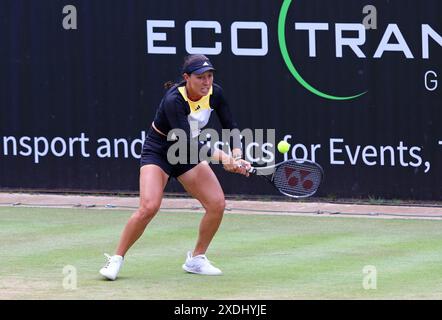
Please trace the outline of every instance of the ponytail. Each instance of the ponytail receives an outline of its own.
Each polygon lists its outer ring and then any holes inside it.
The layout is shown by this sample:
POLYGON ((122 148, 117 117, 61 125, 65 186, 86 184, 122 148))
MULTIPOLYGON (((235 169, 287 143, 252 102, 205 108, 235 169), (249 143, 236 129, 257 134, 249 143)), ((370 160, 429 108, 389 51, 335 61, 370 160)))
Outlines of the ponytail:
POLYGON ((165 82, 163 86, 164 86, 165 89, 169 89, 176 85, 177 84, 172 81, 168 81, 166 82, 165 82))

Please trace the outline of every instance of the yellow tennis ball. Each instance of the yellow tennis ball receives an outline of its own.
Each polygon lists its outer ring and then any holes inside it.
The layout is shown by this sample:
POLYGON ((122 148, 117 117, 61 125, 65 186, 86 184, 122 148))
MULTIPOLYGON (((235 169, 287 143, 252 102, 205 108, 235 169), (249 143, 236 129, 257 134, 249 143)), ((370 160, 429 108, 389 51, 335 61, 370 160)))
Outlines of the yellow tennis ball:
POLYGON ((277 146, 278 151, 283 154, 288 152, 290 148, 290 144, 286 141, 282 140, 284 141, 280 141, 277 146))

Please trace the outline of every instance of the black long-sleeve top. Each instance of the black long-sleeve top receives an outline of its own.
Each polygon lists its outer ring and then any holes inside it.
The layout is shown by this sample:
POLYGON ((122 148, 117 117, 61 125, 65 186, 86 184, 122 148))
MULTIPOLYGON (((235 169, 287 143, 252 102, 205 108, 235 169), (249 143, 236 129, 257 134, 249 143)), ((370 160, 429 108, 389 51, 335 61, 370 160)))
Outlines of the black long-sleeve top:
MULTIPOLYGON (((187 133, 188 143, 195 143, 200 132, 207 124, 214 109, 217 114, 221 124, 224 129, 238 129, 238 125, 234 120, 231 111, 223 93, 223 89, 218 85, 214 83, 211 88, 208 95, 204 96, 198 101, 192 101, 187 96, 185 88, 185 81, 174 86, 168 90, 161 101, 156 113, 154 120, 154 124, 156 128, 166 135, 173 129, 181 129, 187 133), (194 126, 190 126, 190 121, 194 121, 194 126)), ((238 134, 233 140, 232 148, 241 148, 238 134)), ((198 143, 198 150, 202 146, 198 143)))

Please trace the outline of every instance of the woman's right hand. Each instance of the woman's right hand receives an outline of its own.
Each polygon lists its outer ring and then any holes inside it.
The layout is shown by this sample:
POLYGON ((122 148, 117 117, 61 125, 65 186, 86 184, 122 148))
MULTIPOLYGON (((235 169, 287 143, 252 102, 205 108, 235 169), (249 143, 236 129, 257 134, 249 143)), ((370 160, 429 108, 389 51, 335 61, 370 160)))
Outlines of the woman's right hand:
POLYGON ((241 174, 247 176, 249 176, 249 171, 251 167, 250 163, 242 159, 236 159, 236 160, 231 156, 219 149, 215 149, 215 150, 212 156, 212 159, 218 163, 222 163, 225 170, 229 172, 241 174))
POLYGON ((231 158, 229 162, 223 163, 223 165, 224 169, 229 172, 236 173, 244 175, 248 177, 249 175, 249 171, 251 167, 250 163, 242 159, 234 160, 236 159, 231 158))

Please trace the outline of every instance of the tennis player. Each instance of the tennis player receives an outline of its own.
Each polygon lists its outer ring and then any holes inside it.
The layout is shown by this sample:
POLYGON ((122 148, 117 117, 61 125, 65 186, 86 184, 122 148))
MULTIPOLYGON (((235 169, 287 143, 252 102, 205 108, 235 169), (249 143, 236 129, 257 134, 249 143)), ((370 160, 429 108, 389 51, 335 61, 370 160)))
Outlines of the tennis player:
MULTIPOLYGON (((199 225, 199 235, 193 251, 189 251, 182 267, 186 272, 205 275, 219 275, 223 272, 211 264, 205 255, 211 242, 221 223, 225 207, 225 199, 223 191, 217 178, 206 160, 202 161, 181 163, 172 165, 168 160, 167 155, 168 149, 175 142, 167 140, 168 132, 174 129, 183 129, 187 134, 187 144, 201 150, 202 144, 198 142, 198 135, 202 128, 206 126, 214 109, 224 129, 237 129, 238 127, 232 116, 221 87, 213 82, 215 69, 209 59, 203 55, 190 55, 185 58, 182 72, 183 76, 183 82, 175 84, 169 83, 169 87, 160 104, 143 146, 140 168, 140 202, 138 210, 131 216, 122 233, 115 255, 111 256, 106 253, 107 263, 100 271, 101 275, 110 280, 116 279, 128 250, 140 237, 149 223, 159 210, 163 195, 164 189, 170 177, 176 178, 188 193, 199 201, 205 209, 205 213, 199 225), (191 121, 196 122, 198 126, 191 126, 191 121)), ((247 176, 250 163, 242 159, 242 153, 239 139, 233 139, 231 156, 219 149, 212 149, 207 152, 211 160, 222 164, 226 171, 247 176)))

